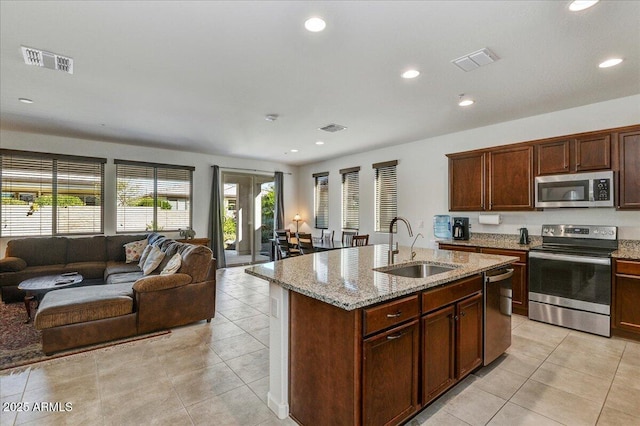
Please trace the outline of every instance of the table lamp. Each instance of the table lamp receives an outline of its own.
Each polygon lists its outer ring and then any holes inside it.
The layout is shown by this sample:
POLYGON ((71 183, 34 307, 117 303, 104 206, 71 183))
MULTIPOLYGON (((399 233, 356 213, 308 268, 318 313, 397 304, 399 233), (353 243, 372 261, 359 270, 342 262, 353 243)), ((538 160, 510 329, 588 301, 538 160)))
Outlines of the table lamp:
POLYGON ((299 231, 299 222, 302 220, 300 215, 298 214, 296 214, 293 219, 296 223, 296 235, 299 231))

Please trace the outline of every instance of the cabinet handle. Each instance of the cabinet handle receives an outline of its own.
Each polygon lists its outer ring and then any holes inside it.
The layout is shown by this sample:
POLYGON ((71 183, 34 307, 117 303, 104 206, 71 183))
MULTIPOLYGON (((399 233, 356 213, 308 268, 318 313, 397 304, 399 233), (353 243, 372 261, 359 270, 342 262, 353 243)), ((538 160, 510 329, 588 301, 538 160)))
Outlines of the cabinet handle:
POLYGON ((386 340, 394 340, 400 338, 404 333, 401 332, 399 333, 387 336, 386 340))
POLYGON ((386 317, 389 318, 397 318, 401 316, 402 314, 402 312, 400 311, 398 311, 394 314, 387 314, 386 317))
POLYGON ((458 316, 456 316, 458 315, 454 316, 454 320, 458 321, 456 320, 458 320, 458 316))
POLYGON ((463 317, 467 314, 463 311, 461 311, 460 316, 463 317))

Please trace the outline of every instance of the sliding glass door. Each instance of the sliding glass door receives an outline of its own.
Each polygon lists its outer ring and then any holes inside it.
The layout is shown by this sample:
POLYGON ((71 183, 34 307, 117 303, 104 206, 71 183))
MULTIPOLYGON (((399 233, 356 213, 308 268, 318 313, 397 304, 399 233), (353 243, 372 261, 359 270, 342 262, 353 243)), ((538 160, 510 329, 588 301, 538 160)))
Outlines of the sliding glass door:
POLYGON ((223 225, 225 252, 227 266, 235 266, 269 261, 273 231, 275 203, 274 180, 273 176, 223 172, 224 198, 224 212, 223 225))

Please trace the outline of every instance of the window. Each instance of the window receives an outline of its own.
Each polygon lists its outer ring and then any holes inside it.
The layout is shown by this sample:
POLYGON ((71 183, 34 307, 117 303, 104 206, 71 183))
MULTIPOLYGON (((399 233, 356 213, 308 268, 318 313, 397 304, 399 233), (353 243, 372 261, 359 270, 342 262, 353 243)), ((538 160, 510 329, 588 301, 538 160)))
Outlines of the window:
POLYGON ((359 173, 360 167, 339 170, 342 176, 342 229, 359 229, 359 173))
POLYGON ((107 159, 101 158, 81 157, 9 150, 0 150, 0 180, 1 184, 0 211, 0 236, 5 237, 85 234, 97 234, 103 232, 103 211, 104 165, 107 159))
MULTIPOLYGON (((393 218, 397 216, 397 177, 396 172, 397 160, 387 162, 372 164, 375 171, 375 232, 389 232, 389 226, 393 218)), ((396 232, 395 225, 393 232, 396 232)))
POLYGON ((117 232, 160 231, 174 231, 191 227, 192 172, 196 168, 184 166, 177 166, 135 162, 120 160, 115 160, 116 167, 117 217, 117 232))
POLYGON ((315 228, 320 229, 328 229, 328 172, 313 174, 315 181, 314 205, 315 217, 315 228))

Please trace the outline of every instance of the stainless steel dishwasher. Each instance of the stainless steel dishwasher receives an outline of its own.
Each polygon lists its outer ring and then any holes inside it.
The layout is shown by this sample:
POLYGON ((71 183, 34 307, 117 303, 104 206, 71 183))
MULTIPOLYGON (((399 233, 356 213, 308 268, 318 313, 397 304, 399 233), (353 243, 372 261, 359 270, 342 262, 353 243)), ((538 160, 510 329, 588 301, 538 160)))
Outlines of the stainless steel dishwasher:
POLYGON ((485 366, 491 363, 507 350, 511 344, 511 325, 512 303, 512 277, 515 270, 503 267, 492 270, 486 272, 484 278, 484 288, 483 296, 484 302, 483 323, 484 327, 483 348, 483 365, 485 366))

